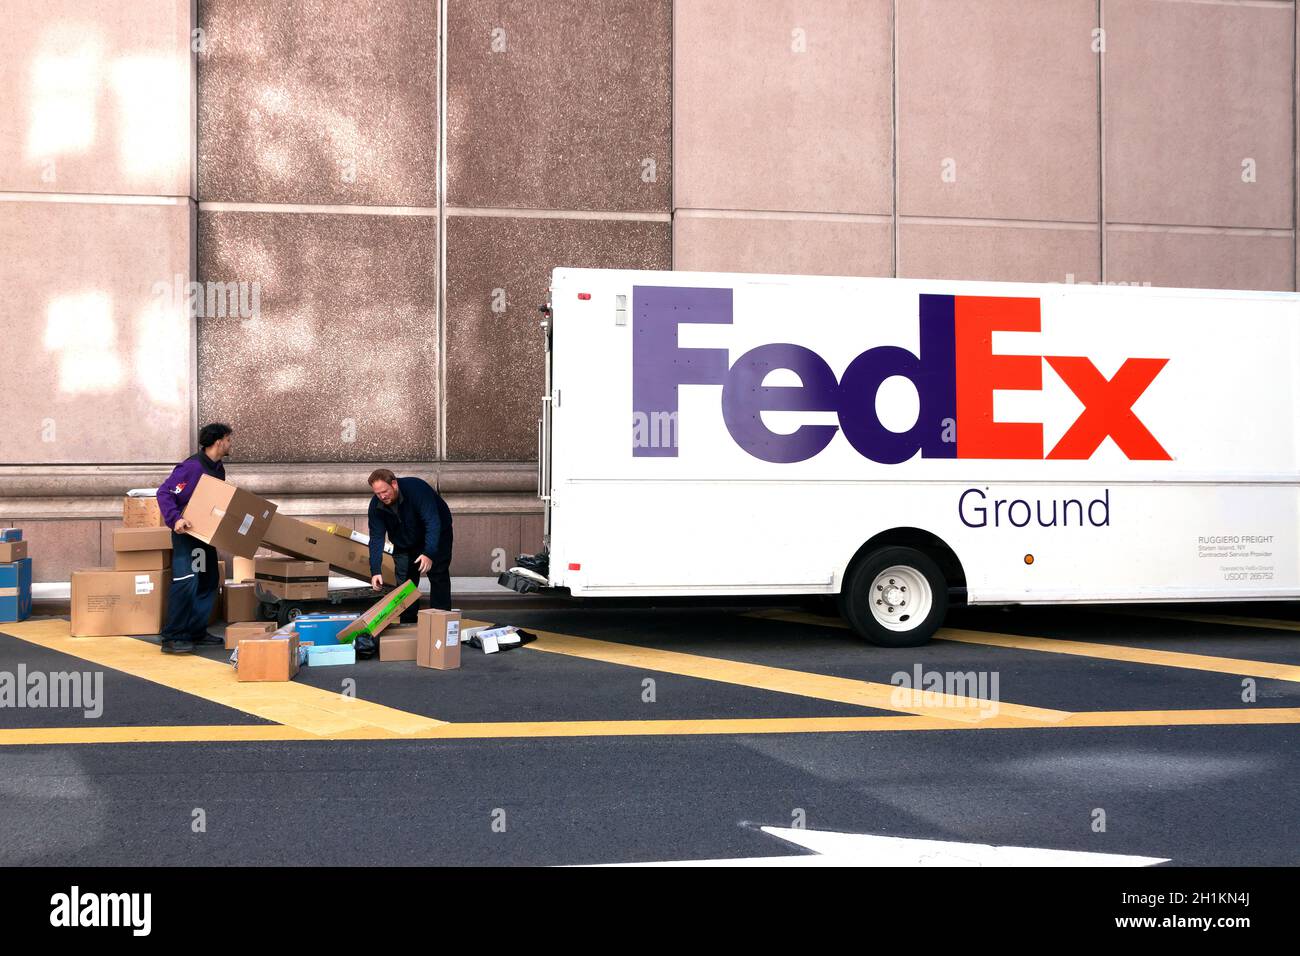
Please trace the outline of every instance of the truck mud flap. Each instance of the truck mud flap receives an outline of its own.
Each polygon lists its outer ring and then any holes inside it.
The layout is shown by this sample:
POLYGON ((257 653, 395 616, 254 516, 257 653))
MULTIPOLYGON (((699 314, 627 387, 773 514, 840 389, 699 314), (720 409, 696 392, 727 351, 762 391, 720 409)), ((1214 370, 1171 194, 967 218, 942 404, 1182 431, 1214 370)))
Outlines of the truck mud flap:
POLYGON ((526 573, 521 573, 520 569, 512 569, 500 574, 497 580, 499 585, 508 588, 521 594, 544 594, 553 595, 563 593, 563 589, 550 587, 535 580, 526 573))

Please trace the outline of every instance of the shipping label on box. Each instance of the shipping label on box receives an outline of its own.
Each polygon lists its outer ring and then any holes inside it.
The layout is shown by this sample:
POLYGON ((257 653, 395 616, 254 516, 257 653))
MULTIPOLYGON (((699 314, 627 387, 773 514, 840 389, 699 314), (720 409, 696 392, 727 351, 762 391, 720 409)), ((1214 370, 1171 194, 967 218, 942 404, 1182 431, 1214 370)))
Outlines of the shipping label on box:
POLYGON ((123 501, 123 523, 128 528, 141 528, 164 527, 160 508, 155 497, 140 497, 124 496, 123 501))
POLYGON ((188 533, 201 541, 240 557, 253 558, 277 508, 275 504, 206 474, 200 478, 183 515, 194 526, 188 533))
POLYGON ((0 542, 0 564, 5 564, 17 562, 29 557, 28 550, 28 540, 18 540, 7 542, 0 542))
POLYGON ((139 572, 93 569, 73 572, 71 583, 71 619, 70 632, 72 636, 152 635, 160 632, 165 621, 167 592, 171 581, 170 571, 158 570, 139 572))
POLYGON ((439 669, 454 669, 460 667, 460 645, 459 636, 461 615, 458 610, 425 609, 418 613, 417 654, 416 661, 418 666, 439 669))

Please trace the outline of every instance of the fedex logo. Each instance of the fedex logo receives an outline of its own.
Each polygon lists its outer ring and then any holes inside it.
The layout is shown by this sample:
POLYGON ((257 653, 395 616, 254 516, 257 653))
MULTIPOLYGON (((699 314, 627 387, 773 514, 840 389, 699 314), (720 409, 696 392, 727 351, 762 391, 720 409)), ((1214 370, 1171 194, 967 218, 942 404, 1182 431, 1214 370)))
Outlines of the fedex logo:
POLYGON ((681 385, 721 385, 721 412, 730 435, 748 454, 773 463, 792 463, 809 459, 824 450, 839 430, 859 454, 878 463, 895 464, 915 457, 995 459, 1089 459, 1108 435, 1130 460, 1169 460, 1170 456, 1132 409, 1168 361, 1161 358, 1127 358, 1109 380, 1084 356, 998 355, 991 350, 994 331, 1040 332, 1039 299, 925 294, 919 296, 920 354, 895 346, 873 347, 856 356, 838 380, 828 363, 812 349, 787 342, 755 347, 731 363, 726 349, 678 347, 678 327, 686 323, 732 324, 731 289, 636 286, 633 291, 633 396, 635 457, 677 457, 676 441, 649 444, 637 436, 646 421, 676 421, 681 385), (993 417, 994 390, 1041 390, 1045 363, 1083 404, 1082 412, 1057 443, 1044 454, 1043 425, 1036 422, 997 422, 993 417), (883 381, 897 375, 911 380, 921 401, 917 422, 904 433, 885 428, 876 412, 876 395, 883 381), (836 412, 839 424, 805 424, 790 434, 773 433, 762 423, 762 411, 836 412), (792 370, 801 386, 766 386, 763 379, 774 369, 792 370))

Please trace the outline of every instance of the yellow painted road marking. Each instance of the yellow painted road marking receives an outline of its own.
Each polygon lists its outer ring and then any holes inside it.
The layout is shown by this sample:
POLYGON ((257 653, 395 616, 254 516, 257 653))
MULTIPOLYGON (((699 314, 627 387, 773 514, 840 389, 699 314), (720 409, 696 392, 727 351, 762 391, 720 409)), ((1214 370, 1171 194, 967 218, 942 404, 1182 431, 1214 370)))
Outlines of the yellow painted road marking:
POLYGON ((1054 724, 1014 717, 999 717, 978 723, 959 723, 934 717, 908 716, 688 719, 605 721, 562 721, 450 723, 410 734, 392 734, 373 726, 325 736, 283 726, 256 725, 151 727, 83 727, 0 729, 0 746, 132 743, 161 743, 356 740, 429 740, 582 737, 603 736, 659 736, 895 732, 900 731, 964 731, 1081 728, 1276 725, 1300 724, 1300 708, 1242 708, 1219 710, 1131 711, 1073 713, 1054 724))
POLYGON ((127 637, 69 637, 69 622, 60 620, 43 620, 3 625, 3 632, 28 642, 122 672, 317 736, 333 736, 363 730, 389 735, 405 735, 439 726, 444 722, 295 682, 239 682, 230 664, 192 655, 163 655, 156 645, 127 637))
POLYGON ((1172 610, 1161 610, 1156 608, 1118 609, 1084 608, 1090 613, 1124 616, 1133 616, 1188 621, 1275 630, 1285 630, 1300 631, 1300 621, 1221 615, 1204 614, 1172 610))
MULTIPOLYGON (((1285 664, 1107 644, 959 629, 941 628, 935 635, 936 640, 1018 649, 1133 663, 1138 663, 1236 675, 1300 682, 1300 666, 1285 664)), ((799 612, 776 610, 751 611, 747 616, 828 627, 848 628, 847 624, 841 620, 799 612)), ((1238 619, 1222 618, 1220 623, 1235 623, 1238 619)))
POLYGON ((937 638, 948 641, 1037 651, 1133 663, 1137 663, 1296 682, 1300 682, 1300 666, 1107 644, 951 629, 944 628, 936 634, 937 638))
POLYGON ((1067 715, 1062 711, 954 695, 946 696, 941 706, 931 705, 921 689, 911 688, 684 653, 534 630, 537 640, 525 646, 533 650, 569 656, 811 698, 967 723, 987 721, 992 713, 1054 724, 1067 715))

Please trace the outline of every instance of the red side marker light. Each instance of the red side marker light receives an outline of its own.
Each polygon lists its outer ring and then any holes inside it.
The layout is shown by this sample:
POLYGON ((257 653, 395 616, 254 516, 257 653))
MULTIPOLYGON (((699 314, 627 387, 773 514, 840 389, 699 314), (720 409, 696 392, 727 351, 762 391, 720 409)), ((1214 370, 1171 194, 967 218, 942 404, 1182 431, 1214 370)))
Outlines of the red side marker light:
POLYGON ((569 563, 568 570, 575 571, 581 570, 581 563, 569 563))
POLYGON ((578 295, 578 299, 582 301, 586 301, 591 299, 591 294, 586 292, 579 292, 578 295))

